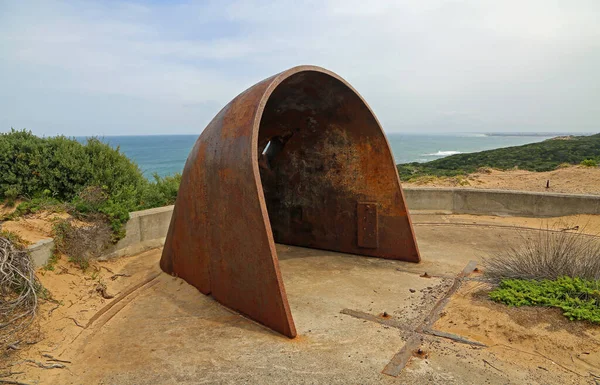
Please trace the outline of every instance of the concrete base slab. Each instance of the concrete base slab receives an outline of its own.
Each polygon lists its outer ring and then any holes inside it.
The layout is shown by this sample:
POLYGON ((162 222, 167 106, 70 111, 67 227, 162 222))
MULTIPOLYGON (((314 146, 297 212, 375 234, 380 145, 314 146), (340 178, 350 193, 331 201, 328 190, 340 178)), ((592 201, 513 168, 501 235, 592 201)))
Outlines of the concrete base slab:
MULTIPOLYGON (((78 340, 77 362, 86 363, 70 368, 79 378, 61 377, 63 383, 78 383, 84 377, 86 383, 137 384, 178 383, 343 383, 376 383, 392 379, 380 373, 405 340, 407 333, 396 328, 342 314, 342 309, 355 309, 375 315, 387 313, 394 319, 409 325, 420 320, 441 295, 443 290, 430 294, 433 287, 445 287, 447 280, 442 278, 424 278, 392 268, 385 260, 279 245, 280 265, 299 337, 291 340, 229 310, 181 280, 164 274, 158 276, 156 284, 140 293, 133 301, 105 322, 101 316, 78 340), (160 368, 153 368, 154 362, 160 362, 160 368)), ((148 257, 157 263, 161 250, 156 250, 148 257)))

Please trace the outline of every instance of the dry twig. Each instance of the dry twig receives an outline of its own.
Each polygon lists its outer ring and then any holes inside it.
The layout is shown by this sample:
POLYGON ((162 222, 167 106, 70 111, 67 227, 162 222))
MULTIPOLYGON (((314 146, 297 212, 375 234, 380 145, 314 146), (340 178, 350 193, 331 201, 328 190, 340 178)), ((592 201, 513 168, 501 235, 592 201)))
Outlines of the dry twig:
POLYGON ((483 360, 484 364, 486 364, 495 369, 498 370, 498 371, 503 373, 504 372, 493 365, 488 361, 484 359, 483 360))
POLYGON ((64 317, 70 319, 75 323, 75 325, 81 328, 85 328, 85 326, 80 324, 75 318, 71 317, 64 317))
POLYGON ((131 277, 131 275, 129 274, 119 273, 120 274, 115 274, 109 278, 114 281, 115 280, 119 277, 131 277))
POLYGON ((63 364, 57 363, 51 363, 45 364, 41 362, 29 359, 28 359, 21 361, 23 362, 27 362, 32 363, 39 367, 43 369, 54 369, 58 368, 61 369, 67 367, 63 364))
POLYGON ((25 250, 21 250, 17 248, 6 238, 0 236, 0 299, 0 343, 0 347, 4 346, 9 338, 19 331, 27 327, 35 317, 38 305, 38 299, 37 292, 41 287, 35 275, 35 271, 29 255, 25 250))
POLYGON ((6 373, 0 373, 0 378, 4 378, 19 374, 23 374, 25 372, 8 372, 6 373))
POLYGON ((102 283, 99 283, 96 287, 96 292, 97 292, 105 299, 110 299, 114 298, 114 295, 108 294, 106 285, 102 283))
POLYGON ((50 361, 58 362, 63 363, 71 363, 71 361, 63 360, 55 358, 52 355, 45 353, 41 355, 46 358, 50 361))
POLYGON ((30 384, 18 381, 12 380, 6 380, 0 379, 0 384, 20 385, 30 385, 30 384))

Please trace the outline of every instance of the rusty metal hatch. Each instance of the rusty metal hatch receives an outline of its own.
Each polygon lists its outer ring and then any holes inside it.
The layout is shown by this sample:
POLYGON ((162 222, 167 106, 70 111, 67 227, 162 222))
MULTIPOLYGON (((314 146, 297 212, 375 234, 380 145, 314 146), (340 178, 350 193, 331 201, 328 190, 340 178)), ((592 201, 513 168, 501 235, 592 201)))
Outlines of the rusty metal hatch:
POLYGON ((258 83, 239 95, 223 108, 202 133, 188 157, 160 264, 164 271, 181 277, 205 294, 282 334, 293 338, 296 334, 278 264, 274 242, 369 256, 418 262, 420 257, 391 151, 379 123, 367 104, 353 88, 336 74, 318 67, 300 65, 258 83))

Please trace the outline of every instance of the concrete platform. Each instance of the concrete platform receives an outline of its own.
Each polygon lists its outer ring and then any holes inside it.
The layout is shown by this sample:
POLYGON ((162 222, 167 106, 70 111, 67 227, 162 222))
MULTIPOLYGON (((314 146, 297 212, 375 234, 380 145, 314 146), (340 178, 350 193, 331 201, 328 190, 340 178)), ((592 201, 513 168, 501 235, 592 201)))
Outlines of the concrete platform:
POLYGON ((115 299, 114 306, 97 313, 71 343, 59 345, 61 357, 70 360, 69 370, 46 372, 40 382, 60 384, 396 384, 422 383, 469 384, 544 383, 569 383, 549 372, 535 373, 515 367, 512 372, 495 370, 487 364, 498 361, 493 353, 476 347, 429 335, 413 333, 448 290, 456 277, 471 260, 480 261, 482 257, 517 238, 518 234, 513 228, 464 227, 461 222, 439 216, 414 216, 414 222, 423 263, 413 264, 282 245, 277 246, 284 282, 299 336, 290 340, 229 310, 181 280, 160 272, 157 265, 162 250, 156 249, 126 260, 120 270, 133 275, 138 283, 115 299), (396 377, 381 373, 410 338, 415 336, 426 355, 412 360, 396 377), (426 272, 431 278, 420 277, 426 272))

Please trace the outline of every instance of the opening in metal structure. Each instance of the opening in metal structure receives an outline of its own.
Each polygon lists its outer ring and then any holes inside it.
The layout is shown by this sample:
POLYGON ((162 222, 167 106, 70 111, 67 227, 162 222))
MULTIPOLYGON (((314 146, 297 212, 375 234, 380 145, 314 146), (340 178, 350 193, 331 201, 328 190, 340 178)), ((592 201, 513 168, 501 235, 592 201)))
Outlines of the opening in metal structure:
POLYGON ((278 265, 274 242, 370 256, 418 262, 419 254, 390 148, 378 121, 364 100, 342 78, 319 67, 302 66, 290 69, 261 82, 242 93, 221 110, 200 136, 188 158, 161 261, 161 269, 177 275, 223 304, 289 337, 294 337, 296 333, 278 265))

